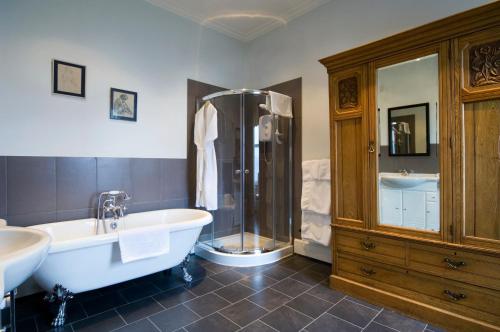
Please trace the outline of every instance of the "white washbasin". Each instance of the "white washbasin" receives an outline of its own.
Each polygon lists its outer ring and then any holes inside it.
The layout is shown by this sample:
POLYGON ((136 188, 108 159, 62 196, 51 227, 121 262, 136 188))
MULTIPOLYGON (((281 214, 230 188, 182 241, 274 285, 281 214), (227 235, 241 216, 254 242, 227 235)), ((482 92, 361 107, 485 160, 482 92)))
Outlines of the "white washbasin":
POLYGON ((439 174, 408 173, 410 174, 405 175, 398 173, 380 173, 379 178, 381 183, 387 186, 397 188, 408 188, 412 187, 428 182, 437 182, 439 179, 439 174))
POLYGON ((32 275, 46 258, 51 240, 48 233, 39 230, 21 227, 0 227, 0 294, 2 298, 4 294, 12 290, 17 287, 32 275))

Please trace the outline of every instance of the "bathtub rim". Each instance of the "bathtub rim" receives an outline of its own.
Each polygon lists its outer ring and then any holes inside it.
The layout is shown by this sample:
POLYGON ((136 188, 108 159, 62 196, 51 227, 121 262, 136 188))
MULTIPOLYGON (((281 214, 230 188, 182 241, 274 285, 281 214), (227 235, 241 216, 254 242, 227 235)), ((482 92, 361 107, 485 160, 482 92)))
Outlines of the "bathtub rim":
MULTIPOLYGON (((86 219, 70 220, 36 225, 28 227, 28 228, 45 232, 49 234, 51 240, 48 252, 50 254, 60 253, 75 250, 98 246, 106 245, 111 243, 118 242, 118 232, 98 234, 99 235, 84 235, 79 237, 68 239, 55 239, 48 230, 51 227, 55 227, 66 223, 93 222, 97 219, 89 218, 86 219)), ((189 220, 185 220, 181 222, 175 222, 169 223, 170 233, 174 233, 194 228, 205 226, 213 221, 213 217, 211 213, 205 210, 193 209, 163 209, 159 210, 155 210, 128 214, 131 215, 146 214, 148 213, 162 211, 175 211, 179 212, 186 211, 199 211, 199 216, 189 220)), ((144 227, 156 226, 159 224, 146 226, 144 227)))

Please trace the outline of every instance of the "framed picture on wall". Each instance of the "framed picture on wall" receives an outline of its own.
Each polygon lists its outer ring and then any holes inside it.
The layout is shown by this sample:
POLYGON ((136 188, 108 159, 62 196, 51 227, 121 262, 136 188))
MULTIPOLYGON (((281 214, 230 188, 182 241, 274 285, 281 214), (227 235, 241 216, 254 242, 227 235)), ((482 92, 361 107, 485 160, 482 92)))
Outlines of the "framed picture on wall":
POLYGON ((137 93, 135 92, 115 88, 111 88, 110 99, 110 119, 122 120, 133 121, 137 121, 137 93))
POLYGON ((60 94, 75 96, 80 97, 85 97, 85 75, 86 67, 84 66, 57 60, 53 60, 53 93, 60 94))

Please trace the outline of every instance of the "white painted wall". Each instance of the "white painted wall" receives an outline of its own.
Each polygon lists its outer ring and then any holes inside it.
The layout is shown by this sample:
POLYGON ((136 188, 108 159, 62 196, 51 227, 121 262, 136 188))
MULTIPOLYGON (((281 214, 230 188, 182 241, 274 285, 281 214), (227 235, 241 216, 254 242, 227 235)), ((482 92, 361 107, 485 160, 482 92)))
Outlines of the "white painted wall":
POLYGON ((303 84, 303 156, 304 160, 325 158, 329 158, 328 91, 328 84, 326 70, 318 61, 318 59, 371 42, 414 27, 490 2, 486 0, 335 0, 305 15, 294 20, 287 25, 255 40, 248 47, 248 73, 247 82, 249 86, 260 87, 267 86, 301 76, 303 84))
POLYGON ((151 5, 142 0, 0 0, 0 155, 59 156, 93 156, 186 158, 186 123, 187 77, 222 86, 235 87, 243 85, 241 72, 244 62, 244 47, 242 43, 151 5), (84 99, 51 94, 51 62, 53 58, 87 66, 87 97, 84 99), (138 123, 109 120, 109 102, 110 86, 138 92, 138 123))

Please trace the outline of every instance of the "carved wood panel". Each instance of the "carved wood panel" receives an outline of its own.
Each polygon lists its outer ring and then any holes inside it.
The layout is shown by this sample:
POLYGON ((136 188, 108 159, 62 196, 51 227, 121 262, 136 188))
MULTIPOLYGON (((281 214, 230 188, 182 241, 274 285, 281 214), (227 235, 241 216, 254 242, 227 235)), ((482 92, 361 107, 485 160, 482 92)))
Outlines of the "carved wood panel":
POLYGON ((339 107, 342 109, 349 108, 353 108, 357 107, 359 103, 358 100, 358 82, 357 77, 354 76, 343 79, 338 82, 339 88, 338 86, 339 96, 339 107))
POLYGON ((469 50, 469 81, 471 87, 477 87, 500 83, 500 40, 473 46, 469 50))
POLYGON ((500 88, 500 26, 493 28, 484 30, 459 38, 458 43, 458 49, 460 53, 460 73, 456 73, 463 77, 461 83, 462 87, 461 98, 463 102, 473 102, 479 100, 485 100, 497 98, 500 88))

